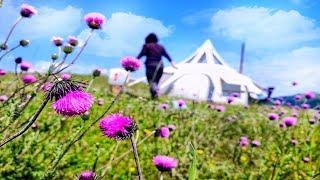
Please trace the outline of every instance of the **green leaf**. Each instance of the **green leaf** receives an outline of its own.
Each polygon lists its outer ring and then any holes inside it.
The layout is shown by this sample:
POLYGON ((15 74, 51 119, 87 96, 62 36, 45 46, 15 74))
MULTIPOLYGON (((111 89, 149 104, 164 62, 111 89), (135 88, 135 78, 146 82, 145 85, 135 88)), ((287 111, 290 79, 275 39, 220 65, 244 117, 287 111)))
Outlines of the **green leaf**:
POLYGON ((193 155, 192 163, 189 169, 189 173, 188 171, 189 176, 188 179, 191 180, 195 180, 197 175, 197 156, 196 151, 192 143, 191 142, 192 152, 192 157, 193 155))

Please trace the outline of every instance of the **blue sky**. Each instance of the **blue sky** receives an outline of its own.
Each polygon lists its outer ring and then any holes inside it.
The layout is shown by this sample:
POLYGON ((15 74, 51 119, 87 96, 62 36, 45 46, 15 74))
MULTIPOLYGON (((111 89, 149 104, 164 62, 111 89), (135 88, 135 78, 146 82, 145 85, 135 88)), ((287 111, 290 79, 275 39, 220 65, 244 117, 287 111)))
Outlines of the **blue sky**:
MULTIPOLYGON (((162 43, 175 61, 179 62, 188 56, 207 39, 211 40, 224 59, 233 67, 238 68, 240 47, 242 42, 246 42, 245 74, 262 86, 276 86, 276 95, 284 95, 311 90, 320 91, 320 47, 320 2, 316 0, 220 0, 178 0, 174 1, 166 0, 157 1, 151 0, 93 0, 89 1, 79 0, 61 0, 57 1, 49 0, 18 0, 12 1, 4 0, 4 5, 0 10, 0 42, 4 39, 10 27, 19 14, 19 8, 22 3, 29 3, 38 9, 39 14, 31 19, 27 19, 22 22, 14 33, 14 38, 8 43, 13 44, 19 39, 26 38, 31 40, 30 47, 18 50, 0 63, 0 68, 13 69, 12 59, 17 56, 21 56, 34 64, 35 70, 44 70, 48 64, 51 53, 55 51, 55 47, 50 42, 51 36, 60 36, 66 39, 68 35, 74 35, 83 39, 87 33, 87 28, 82 17, 89 12, 99 12, 104 14, 108 20, 103 30, 96 33, 89 43, 89 46, 76 64, 72 69, 73 72, 84 73, 89 73, 95 68, 106 68, 119 67, 119 59, 124 56, 131 55, 137 55, 142 45, 145 36, 150 32, 156 32, 161 38, 162 43), (291 88, 290 83, 293 79, 301 84, 295 88, 291 88)), ((144 70, 137 72, 135 76, 144 76, 144 70)))

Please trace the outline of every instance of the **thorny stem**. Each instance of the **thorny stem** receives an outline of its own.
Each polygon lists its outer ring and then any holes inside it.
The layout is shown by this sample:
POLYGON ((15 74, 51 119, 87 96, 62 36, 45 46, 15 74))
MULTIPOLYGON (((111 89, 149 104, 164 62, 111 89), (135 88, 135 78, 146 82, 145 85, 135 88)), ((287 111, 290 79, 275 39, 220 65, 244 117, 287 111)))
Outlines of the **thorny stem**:
POLYGON ((49 100, 47 97, 40 106, 38 110, 36 112, 30 119, 26 126, 23 128, 18 132, 12 136, 4 140, 0 145, 0 147, 1 147, 18 137, 20 136, 27 131, 36 120, 41 113, 42 111, 45 107, 49 100))
POLYGON ((19 45, 21 44, 17 45, 4 53, 0 58, 0 61, 8 54, 21 46, 19 45))
POLYGON ((138 171, 138 179, 140 180, 144 179, 142 177, 142 173, 139 161, 138 151, 137 150, 137 145, 135 141, 133 134, 130 139, 131 140, 132 148, 134 155, 135 162, 137 171, 138 171))
POLYGON ((23 18, 24 17, 19 17, 13 25, 8 34, 6 38, 4 43, 2 44, 6 45, 13 31, 17 25, 23 18))

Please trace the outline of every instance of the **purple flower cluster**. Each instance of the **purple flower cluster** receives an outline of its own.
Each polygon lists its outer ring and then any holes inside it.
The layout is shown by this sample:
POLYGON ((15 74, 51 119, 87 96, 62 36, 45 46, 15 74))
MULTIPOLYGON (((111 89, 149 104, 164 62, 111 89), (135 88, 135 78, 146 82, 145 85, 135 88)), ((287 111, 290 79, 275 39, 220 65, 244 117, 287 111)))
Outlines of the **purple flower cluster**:
POLYGON ((90 109, 94 101, 93 99, 94 99, 92 95, 88 93, 84 92, 80 90, 76 90, 78 91, 73 91, 69 92, 63 97, 54 102, 52 106, 54 110, 58 113, 66 116, 70 116, 81 115, 83 114, 90 109))
POLYGON ((3 69, 0 69, 0 76, 2 76, 6 75, 7 72, 3 69))
POLYGON ((278 120, 279 119, 279 115, 275 113, 269 113, 268 116, 269 120, 274 121, 274 120, 278 120))
POLYGON ((155 135, 157 137, 165 138, 169 138, 170 134, 170 129, 167 127, 162 127, 158 129, 157 128, 155 135))
POLYGON ((215 107, 216 111, 221 112, 225 112, 225 107, 223 105, 219 105, 215 107))
POLYGON ((58 36, 53 36, 52 39, 53 44, 58 47, 63 45, 63 38, 62 38, 58 36))
POLYGON ((138 70, 141 66, 141 61, 138 59, 134 57, 128 56, 130 57, 126 57, 122 58, 120 62, 123 68, 128 71, 133 72, 138 70))
POLYGON ((32 64, 26 61, 22 61, 20 64, 20 69, 23 71, 28 71, 32 66, 32 64))
POLYGON ((283 120, 283 121, 287 128, 288 127, 295 126, 297 123, 297 119, 294 117, 285 117, 283 120))
POLYGON ((1 95, 0 98, 0 102, 4 102, 8 100, 8 97, 5 95, 1 95))
POLYGON ((94 180, 95 176, 95 173, 89 170, 88 170, 81 172, 81 173, 78 178, 80 180, 94 180))
POLYGON ((117 140, 123 140, 131 137, 135 130, 136 130, 136 126, 134 122, 130 117, 124 116, 121 114, 113 114, 103 118, 100 122, 100 128, 104 135, 110 138, 117 140))
POLYGON ((305 94, 305 98, 309 100, 312 99, 316 98, 316 94, 312 91, 307 91, 305 94))
POLYGON ((156 155, 158 156, 153 157, 153 162, 155 166, 156 166, 159 171, 163 172, 167 171, 171 171, 172 169, 177 167, 178 163, 178 159, 177 161, 175 158, 167 156, 160 155, 156 155))

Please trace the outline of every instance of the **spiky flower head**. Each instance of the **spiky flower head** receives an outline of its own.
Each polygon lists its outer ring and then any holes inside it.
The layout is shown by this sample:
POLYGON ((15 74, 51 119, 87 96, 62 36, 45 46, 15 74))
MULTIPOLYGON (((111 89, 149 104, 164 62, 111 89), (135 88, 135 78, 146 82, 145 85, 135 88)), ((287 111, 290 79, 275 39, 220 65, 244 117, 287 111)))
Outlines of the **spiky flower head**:
POLYGON ((279 119, 279 115, 275 113, 269 113, 268 116, 269 120, 274 121, 274 120, 278 120, 279 119))
POLYGON ((71 79, 71 74, 66 73, 62 73, 64 74, 60 74, 62 75, 60 76, 62 80, 67 80, 71 79))
POLYGON ((305 94, 305 98, 309 100, 309 99, 313 99, 316 98, 316 94, 312 91, 307 91, 305 94))
POLYGON ((34 15, 37 14, 37 10, 32 6, 27 4, 22 4, 21 7, 20 14, 21 16, 26 18, 30 18, 34 15))
POLYGON ((106 20, 105 16, 100 13, 99 13, 93 12, 95 13, 88 13, 84 18, 84 19, 89 27, 92 29, 101 29, 106 21, 106 20))
POLYGON ((178 99, 180 100, 173 101, 174 107, 179 109, 183 109, 187 108, 187 105, 185 100, 181 99, 178 99))
POLYGON ((288 127, 295 126, 297 123, 297 119, 294 117, 285 117, 283 120, 284 124, 285 122, 286 127, 288 127))
POLYGON ((74 48, 72 45, 68 44, 66 44, 62 49, 65 54, 71 54, 73 52, 74 48))
POLYGON ((302 96, 300 95, 296 95, 295 98, 296 101, 300 101, 302 98, 302 96))
POLYGON ((281 99, 280 101, 279 99, 275 101, 274 104, 274 105, 279 106, 282 104, 281 99))
POLYGON ((118 113, 119 114, 113 114, 101 119, 100 124, 100 128, 103 134, 107 137, 117 140, 124 140, 130 138, 136 130, 137 129, 136 125, 132 119, 131 118, 118 113))
POLYGON ((66 95, 54 102, 52 106, 55 111, 60 114, 66 116, 70 116, 81 115, 88 111, 91 107, 93 105, 94 99, 92 95, 81 90, 76 90, 78 91, 71 91, 66 94, 66 95))
POLYGON ((69 36, 68 39, 68 43, 73 46, 77 46, 79 42, 78 43, 78 39, 74 36, 69 36))
POLYGON ((1 95, 0 98, 0 102, 4 102, 8 100, 8 97, 5 95, 1 95))
POLYGON ((295 139, 292 139, 291 142, 292 145, 296 146, 298 143, 299 142, 295 139))
POLYGON ((247 147, 249 144, 249 139, 247 137, 243 136, 244 137, 240 137, 239 141, 239 145, 242 147, 247 147))
POLYGON ((228 96, 227 99, 227 103, 230 104, 233 102, 235 101, 233 100, 235 100, 233 96, 228 96))
POLYGON ((225 107, 222 105, 217 105, 219 106, 215 106, 216 111, 221 112, 225 112, 225 107))
POLYGON ((62 38, 58 36, 53 36, 52 39, 53 44, 58 47, 63 45, 63 38, 62 38))
POLYGON ((178 164, 178 160, 172 157, 162 155, 158 155, 153 157, 153 163, 157 168, 159 171, 163 172, 167 171, 171 171, 172 169, 176 168, 178 164))
POLYGON ((20 69, 23 71, 28 71, 32 66, 32 64, 26 61, 22 61, 20 64, 20 69))
POLYGON ((46 97, 50 99, 50 100, 54 100, 56 101, 62 98, 68 94, 69 92, 78 91, 82 91, 82 86, 81 86, 77 83, 71 80, 62 80, 60 81, 54 82, 50 90, 50 91, 47 92, 46 97))
POLYGON ((81 172, 81 173, 78 177, 79 180, 94 180, 95 178, 95 173, 89 170, 88 170, 81 172))
POLYGON ((141 66, 141 61, 138 59, 134 57, 129 56, 127 57, 122 58, 120 62, 123 68, 127 71, 133 72, 138 70, 141 66))
POLYGON ((6 75, 7 72, 3 69, 0 69, 0 76, 2 76, 6 75))
POLYGON ((165 103, 159 105, 160 109, 167 110, 169 107, 169 105, 165 103))
POLYGON ((20 46, 24 47, 28 46, 30 41, 28 40, 22 39, 22 41, 21 39, 19 43, 20 45, 20 46))
POLYGON ((259 147, 261 144, 262 143, 258 140, 253 140, 251 143, 253 147, 259 147))
POLYGON ((99 106, 105 105, 104 104, 104 99, 103 98, 99 98, 97 102, 99 106))
POLYGON ((35 76, 31 75, 24 75, 22 79, 22 80, 25 84, 29 84, 33 83, 37 81, 37 78, 35 76))
POLYGON ((155 135, 157 137, 165 138, 169 138, 170 134, 170 131, 168 127, 163 127, 158 129, 157 128, 155 135))
POLYGON ((310 105, 306 103, 304 103, 300 106, 304 109, 309 109, 310 107, 310 105))

